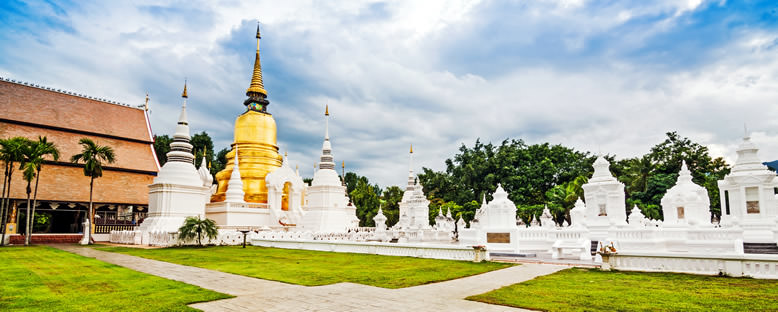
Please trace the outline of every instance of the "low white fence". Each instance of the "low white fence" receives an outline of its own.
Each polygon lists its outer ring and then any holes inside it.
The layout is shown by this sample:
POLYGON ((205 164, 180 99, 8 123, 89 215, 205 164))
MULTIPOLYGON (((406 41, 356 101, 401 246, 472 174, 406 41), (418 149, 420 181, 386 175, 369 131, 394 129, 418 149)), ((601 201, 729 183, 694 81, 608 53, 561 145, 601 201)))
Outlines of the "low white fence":
POLYGON ((251 236, 251 244, 256 246, 280 248, 352 253, 358 253, 393 256, 402 256, 424 258, 470 261, 475 261, 488 260, 488 253, 484 250, 475 248, 468 246, 446 245, 411 244, 375 242, 360 242, 336 240, 312 240, 289 238, 268 238, 260 233, 251 236))
POLYGON ((665 253, 620 253, 603 257, 603 269, 613 269, 627 271, 670 272, 706 275, 717 275, 722 274, 737 277, 743 276, 766 279, 778 279, 778 255, 756 255, 752 254, 738 255, 714 256, 700 254, 688 255, 681 255, 665 253))
MULTIPOLYGON (((145 245, 163 247, 191 245, 197 245, 197 239, 183 241, 178 240, 178 232, 172 232, 154 231, 150 232, 132 231, 112 231, 110 234, 110 243, 137 245, 145 245)), ((243 233, 232 230, 219 230, 218 238, 211 240, 205 237, 200 240, 203 245, 239 245, 243 243, 243 233)))

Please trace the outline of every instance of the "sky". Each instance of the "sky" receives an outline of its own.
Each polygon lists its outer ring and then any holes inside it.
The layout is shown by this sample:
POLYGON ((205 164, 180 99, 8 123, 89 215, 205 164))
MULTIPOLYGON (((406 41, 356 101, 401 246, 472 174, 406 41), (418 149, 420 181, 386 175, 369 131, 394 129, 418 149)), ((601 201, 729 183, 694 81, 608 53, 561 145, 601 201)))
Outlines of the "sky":
POLYGON ((324 105, 330 105, 330 134, 335 161, 383 186, 404 184, 407 180, 409 144, 414 146, 414 170, 426 167, 441 171, 462 144, 472 146, 477 139, 498 144, 505 139, 522 139, 531 144, 547 142, 624 158, 642 155, 672 130, 710 148, 711 154, 734 163, 735 151, 747 128, 764 161, 778 159, 778 1, 643 1, 594 1, 570 0, 504 1, 34 1, 5 0, 0 5, 0 76, 140 106, 149 92, 153 133, 173 134, 185 78, 188 82, 188 114, 192 132, 208 131, 219 150, 232 142, 234 119, 246 110, 242 103, 252 75, 257 20, 261 21, 261 55, 264 80, 272 113, 278 125, 278 145, 304 177, 310 177, 321 150, 324 133, 324 105))

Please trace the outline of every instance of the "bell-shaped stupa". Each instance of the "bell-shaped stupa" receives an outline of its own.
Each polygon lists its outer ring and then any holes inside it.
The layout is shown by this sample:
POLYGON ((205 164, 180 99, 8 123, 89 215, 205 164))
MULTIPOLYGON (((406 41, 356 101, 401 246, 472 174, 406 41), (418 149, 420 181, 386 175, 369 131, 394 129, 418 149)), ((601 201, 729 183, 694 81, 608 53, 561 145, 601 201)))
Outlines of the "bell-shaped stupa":
POLYGON ((259 47, 260 33, 258 25, 256 35, 257 46, 253 74, 250 86, 245 94, 249 97, 243 103, 246 107, 246 111, 236 119, 232 149, 226 156, 228 162, 223 170, 216 174, 217 186, 216 193, 211 197, 211 202, 220 202, 225 200, 228 183, 232 174, 236 150, 241 152, 237 155, 240 164, 239 168, 246 202, 261 203, 268 203, 268 193, 265 180, 267 174, 282 166, 282 157, 278 152, 276 123, 273 117, 267 110, 269 103, 267 99, 267 92, 264 88, 261 68, 259 47))

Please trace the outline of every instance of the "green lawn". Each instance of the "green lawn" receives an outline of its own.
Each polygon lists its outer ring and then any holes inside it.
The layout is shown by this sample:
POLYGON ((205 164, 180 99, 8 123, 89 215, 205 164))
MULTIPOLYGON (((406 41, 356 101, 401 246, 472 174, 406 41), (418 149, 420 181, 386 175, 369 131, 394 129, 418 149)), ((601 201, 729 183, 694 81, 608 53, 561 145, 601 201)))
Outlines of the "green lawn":
POLYGON ((548 311, 778 311, 778 281, 743 278, 716 277, 669 273, 615 272, 573 268, 468 298, 475 301, 548 311))
POLYGON ((486 262, 479 263, 456 261, 373 255, 255 247, 250 246, 244 249, 239 246, 212 246, 210 247, 185 247, 154 249, 143 249, 119 247, 103 247, 98 250, 116 252, 180 264, 205 268, 264 279, 309 286, 323 285, 344 282, 350 282, 388 288, 399 288, 447 280, 478 274, 511 266, 507 264, 486 262))
POLYGON ((157 277, 45 246, 33 246, 29 247, 0 247, 0 311, 143 311, 193 311, 186 304, 226 298, 230 296, 183 283, 157 277))

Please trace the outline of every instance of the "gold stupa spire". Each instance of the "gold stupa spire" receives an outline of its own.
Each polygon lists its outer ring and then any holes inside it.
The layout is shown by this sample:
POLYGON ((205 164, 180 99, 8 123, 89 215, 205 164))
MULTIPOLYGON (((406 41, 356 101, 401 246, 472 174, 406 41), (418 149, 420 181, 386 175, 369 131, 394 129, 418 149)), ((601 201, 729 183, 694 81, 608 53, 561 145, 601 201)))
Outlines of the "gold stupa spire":
POLYGON ((410 152, 412 155, 413 151, 413 148, 411 143, 410 148, 410 152))
POLYGON ((188 98, 187 89, 187 83, 185 79, 185 84, 182 94, 182 98, 188 98))
POLYGON ((256 32, 257 45, 253 73, 251 82, 250 86, 247 90, 247 96, 250 93, 259 93, 263 95, 267 96, 267 92, 264 88, 261 68, 260 55, 260 49, 259 44, 261 36, 260 34, 259 23, 257 25, 257 34, 256 32))
POLYGON ((326 104, 325 107, 325 116, 329 116, 328 108, 328 104, 326 104))

